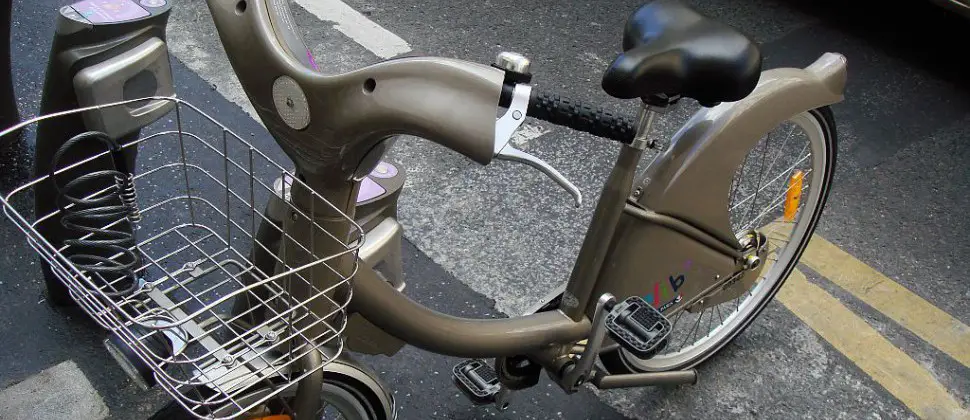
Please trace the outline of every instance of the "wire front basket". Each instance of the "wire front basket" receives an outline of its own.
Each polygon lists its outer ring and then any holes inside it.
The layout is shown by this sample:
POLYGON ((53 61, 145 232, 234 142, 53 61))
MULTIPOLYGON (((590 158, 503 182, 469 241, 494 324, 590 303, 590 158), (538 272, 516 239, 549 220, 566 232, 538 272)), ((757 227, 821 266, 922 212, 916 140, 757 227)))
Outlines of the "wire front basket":
MULTIPOLYGON (((113 333, 107 347, 133 377, 158 384, 199 418, 228 418, 257 411, 269 400, 340 355, 351 290, 349 282, 357 268, 356 253, 364 238, 360 226, 270 158, 275 150, 262 151, 192 105, 176 98, 154 97, 70 111, 33 119, 0 133, 0 138, 113 107, 130 107, 138 101, 170 102, 174 110, 112 153, 109 144, 77 161, 60 154, 54 171, 0 196, 4 213, 24 235, 50 273, 65 285, 71 298, 100 325, 113 333), (126 160, 116 158, 137 151, 138 157, 131 172, 117 168, 126 160), (324 362, 309 367, 299 362, 312 352, 319 352, 324 362), (270 218, 264 204, 271 200, 282 219, 270 218), (35 199, 38 210, 48 205, 52 210, 30 217, 35 199), (54 190, 57 203, 46 203, 54 190)), ((108 137, 102 133, 86 133, 77 142, 89 147, 108 137)))

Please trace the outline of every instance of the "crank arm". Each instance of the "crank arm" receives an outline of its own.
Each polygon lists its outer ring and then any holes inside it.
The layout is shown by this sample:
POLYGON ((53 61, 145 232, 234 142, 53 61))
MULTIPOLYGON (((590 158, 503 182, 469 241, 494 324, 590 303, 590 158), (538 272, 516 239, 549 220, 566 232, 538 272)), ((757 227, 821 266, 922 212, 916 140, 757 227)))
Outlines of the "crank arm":
POLYGON ((511 161, 525 164, 539 170, 566 190, 574 199, 576 208, 582 205, 582 194, 576 186, 551 165, 539 158, 516 148, 510 144, 511 138, 523 123, 527 114, 532 87, 526 84, 516 84, 511 102, 505 114, 496 121, 494 157, 498 159, 511 161))

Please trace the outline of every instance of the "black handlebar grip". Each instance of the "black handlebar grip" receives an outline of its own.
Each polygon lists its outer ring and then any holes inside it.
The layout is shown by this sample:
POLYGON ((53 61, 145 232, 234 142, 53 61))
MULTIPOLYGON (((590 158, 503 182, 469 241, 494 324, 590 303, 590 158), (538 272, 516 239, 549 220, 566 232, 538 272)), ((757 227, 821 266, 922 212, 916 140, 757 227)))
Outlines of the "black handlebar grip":
POLYGON ((628 117, 613 114, 599 107, 596 107, 556 95, 549 95, 533 90, 530 99, 528 111, 529 116, 545 121, 627 144, 631 144, 636 133, 636 125, 633 120, 628 117))

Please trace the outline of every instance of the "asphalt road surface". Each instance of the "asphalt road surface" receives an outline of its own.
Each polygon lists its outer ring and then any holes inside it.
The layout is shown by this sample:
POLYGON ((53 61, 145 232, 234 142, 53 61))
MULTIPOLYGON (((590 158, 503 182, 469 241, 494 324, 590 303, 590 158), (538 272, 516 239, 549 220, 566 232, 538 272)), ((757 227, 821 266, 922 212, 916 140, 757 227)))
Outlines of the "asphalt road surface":
MULTIPOLYGON (((602 392, 588 390, 569 397, 548 382, 518 395, 509 411, 474 407, 457 394, 448 375, 455 360, 408 347, 394 358, 367 357, 398 396, 402 419, 464 418, 965 418, 970 401, 970 286, 964 274, 970 270, 970 220, 965 215, 970 203, 970 68, 961 63, 970 23, 924 1, 853 2, 853 11, 836 1, 760 0, 690 1, 702 11, 744 31, 761 45, 767 67, 805 67, 826 50, 842 53, 850 60, 846 100, 834 107, 840 143, 836 182, 818 233, 822 238, 797 277, 744 334, 700 370, 700 382, 694 386, 602 392), (921 401, 935 401, 940 409, 927 408, 921 401), (835 327, 858 326, 849 332, 835 327)), ((430 143, 412 138, 400 144, 391 156, 407 168, 409 181, 401 203, 401 219, 406 227, 405 266, 411 297, 454 315, 500 316, 520 313, 567 279, 595 201, 618 148, 594 138, 538 122, 530 122, 516 144, 548 161, 578 185, 587 199, 582 209, 572 209, 568 196, 541 174, 515 164, 499 162, 484 168, 430 143)), ((393 2, 299 0, 293 10, 324 71, 335 74, 401 54, 432 54, 489 63, 498 51, 515 50, 533 59, 537 87, 632 114, 636 105, 611 99, 599 90, 600 75, 619 49, 623 22, 639 1, 400 0, 393 2)), ((60 392, 59 381, 90 383, 68 393, 91 418, 142 419, 165 401, 161 391, 139 391, 102 350, 100 333, 76 311, 53 309, 44 302, 41 280, 31 252, 8 224, 1 224, 0 239, 8 251, 0 255, 0 355, 0 389, 0 412, 34 389, 60 392)), ((250 108, 233 77, 202 1, 179 0, 170 22, 169 38, 180 97, 209 110, 221 121, 267 146, 272 144, 262 127, 249 117, 250 108)), ((36 114, 55 9, 68 1, 21 0, 14 5, 14 75, 22 115, 36 114)), ((0 152, 0 192, 26 178, 33 144, 29 140, 0 152)), ((658 124, 659 135, 671 135, 697 107, 687 101, 658 124)), ((56 411, 38 410, 56 419, 56 411)))

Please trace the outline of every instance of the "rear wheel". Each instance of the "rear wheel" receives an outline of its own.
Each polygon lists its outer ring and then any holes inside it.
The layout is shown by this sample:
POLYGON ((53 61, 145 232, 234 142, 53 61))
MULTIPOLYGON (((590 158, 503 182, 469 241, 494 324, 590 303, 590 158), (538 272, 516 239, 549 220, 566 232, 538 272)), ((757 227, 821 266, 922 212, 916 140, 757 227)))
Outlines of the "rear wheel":
POLYGON ((612 373, 649 372, 690 369, 709 359, 750 325, 775 295, 797 264, 819 220, 828 195, 835 168, 837 138, 833 116, 828 106, 798 114, 776 128, 750 150, 742 166, 736 172, 730 193, 729 208, 732 226, 738 236, 751 229, 762 231, 768 238, 770 251, 760 277, 749 289, 736 298, 694 313, 682 311, 671 317, 672 331, 663 348, 649 359, 640 359, 619 348, 603 352, 600 356, 602 363, 612 373), (789 192, 797 189, 795 183, 802 189, 790 206, 785 205, 789 192))

